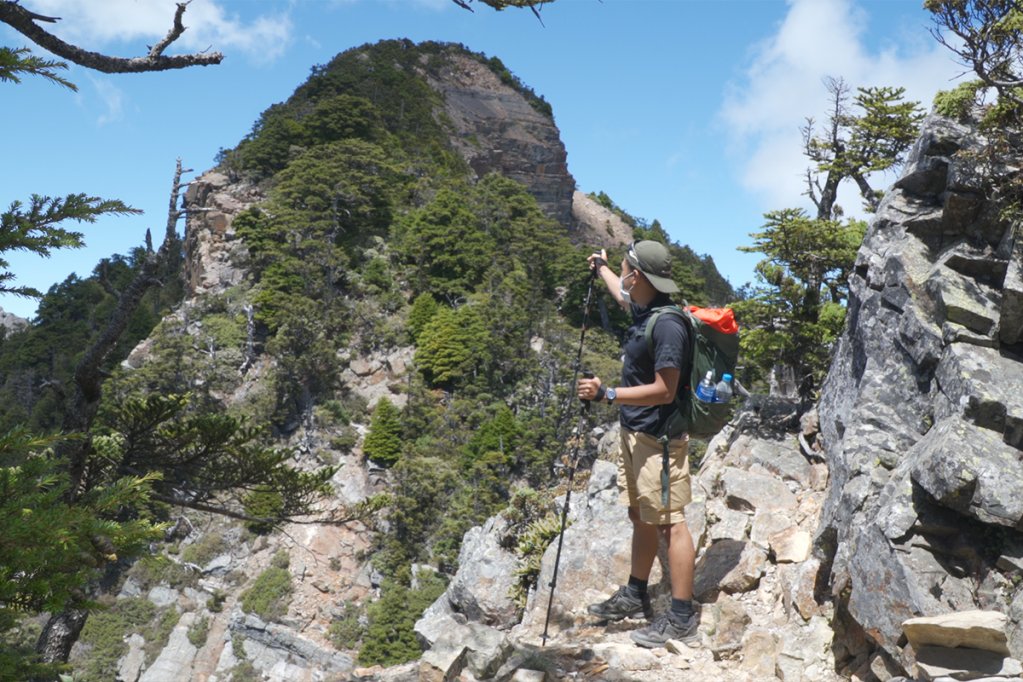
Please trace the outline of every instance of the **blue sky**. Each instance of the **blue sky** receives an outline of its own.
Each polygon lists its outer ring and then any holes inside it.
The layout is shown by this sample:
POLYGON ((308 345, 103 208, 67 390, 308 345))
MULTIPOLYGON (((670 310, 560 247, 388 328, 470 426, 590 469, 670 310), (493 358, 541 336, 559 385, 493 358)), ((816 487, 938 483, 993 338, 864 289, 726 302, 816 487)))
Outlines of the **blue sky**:
MULTIPOLYGON (((542 8, 543 25, 528 11, 495 12, 482 4, 471 14, 447 0, 193 0, 185 15, 186 33, 168 53, 216 48, 227 56, 220 66, 146 74, 105 75, 72 66, 67 75, 80 87, 77 93, 28 77, 20 85, 0 84, 6 92, 0 122, 6 132, 0 201, 4 206, 35 193, 54 195, 78 192, 122 200, 146 212, 141 216, 107 218, 82 228, 88 247, 43 259, 30 255, 9 255, 18 283, 44 289, 74 273, 87 276, 99 259, 141 245, 146 228, 162 234, 175 158, 199 173, 211 167, 218 148, 235 146, 266 107, 287 98, 316 65, 351 47, 387 38, 452 41, 500 59, 521 79, 550 102, 567 151, 569 168, 583 192, 603 190, 633 215, 660 220, 673 239, 711 257, 735 287, 751 280, 757 256, 736 251, 761 225, 764 211, 809 203, 801 194, 805 161, 801 156, 799 129, 807 116, 822 118, 826 110, 825 76, 841 76, 853 85, 900 85, 928 107, 935 91, 947 87, 963 71, 929 34, 930 20, 920 0, 563 0, 542 8)), ((51 31, 88 49, 121 56, 139 56, 170 29, 174 0, 23 0, 24 7, 63 18, 51 31)), ((28 318, 34 314, 35 301, 0 296, 0 308, 28 318)), ((12 29, 1 28, 0 44, 14 47, 30 44, 12 29)), ((842 201, 852 214, 860 203, 850 191, 842 201)), ((888 186, 894 177, 876 179, 878 187, 888 186)))

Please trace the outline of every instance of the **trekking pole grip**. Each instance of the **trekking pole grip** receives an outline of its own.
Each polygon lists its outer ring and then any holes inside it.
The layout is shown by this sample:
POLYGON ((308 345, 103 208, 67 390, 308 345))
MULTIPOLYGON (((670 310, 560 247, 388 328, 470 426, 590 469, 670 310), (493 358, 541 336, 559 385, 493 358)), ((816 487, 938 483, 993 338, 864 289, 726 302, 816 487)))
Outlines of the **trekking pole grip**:
MULTIPOLYGON (((585 369, 581 371, 583 378, 587 379, 591 379, 595 378, 594 372, 585 369)), ((584 411, 588 411, 590 406, 591 401, 580 398, 580 400, 582 403, 584 411)))

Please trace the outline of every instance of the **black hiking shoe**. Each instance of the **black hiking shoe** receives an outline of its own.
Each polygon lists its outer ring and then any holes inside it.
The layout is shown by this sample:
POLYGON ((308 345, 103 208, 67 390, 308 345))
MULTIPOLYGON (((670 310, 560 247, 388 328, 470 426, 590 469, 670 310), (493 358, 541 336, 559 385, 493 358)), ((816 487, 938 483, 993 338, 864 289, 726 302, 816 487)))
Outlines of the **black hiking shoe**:
POLYGON ((656 617, 651 624, 632 632, 630 636, 637 645, 648 648, 657 648, 665 646, 667 640, 678 640, 688 644, 693 644, 699 641, 698 629, 699 617, 695 612, 684 620, 680 621, 666 612, 656 617))
POLYGON ((614 594, 605 601, 589 605, 587 611, 603 620, 616 621, 626 618, 642 616, 648 619, 654 617, 649 596, 645 593, 638 597, 626 586, 621 586, 614 594))

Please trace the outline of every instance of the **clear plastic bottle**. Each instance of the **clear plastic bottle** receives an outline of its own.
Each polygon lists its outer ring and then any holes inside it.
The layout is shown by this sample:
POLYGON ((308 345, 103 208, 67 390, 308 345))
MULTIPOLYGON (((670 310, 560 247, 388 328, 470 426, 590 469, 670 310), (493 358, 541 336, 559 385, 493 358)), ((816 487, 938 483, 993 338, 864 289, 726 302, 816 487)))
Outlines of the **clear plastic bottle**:
POLYGON ((722 403, 729 402, 733 394, 731 383, 733 378, 731 374, 725 373, 723 376, 721 381, 716 384, 714 402, 720 402, 722 403))
POLYGON ((695 391, 697 398, 703 402, 714 402, 716 393, 715 385, 713 381, 713 371, 708 371, 704 379, 700 382, 695 391))

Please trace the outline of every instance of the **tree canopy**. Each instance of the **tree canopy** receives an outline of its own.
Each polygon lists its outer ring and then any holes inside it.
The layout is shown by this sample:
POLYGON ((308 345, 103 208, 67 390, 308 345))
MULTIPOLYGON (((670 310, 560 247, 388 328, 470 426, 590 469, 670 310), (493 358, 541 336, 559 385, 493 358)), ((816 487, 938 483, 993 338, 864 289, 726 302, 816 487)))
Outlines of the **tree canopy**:
POLYGON ((903 88, 881 87, 859 88, 850 106, 850 87, 838 78, 825 81, 831 104, 829 117, 823 133, 818 133, 811 118, 803 129, 805 156, 813 163, 806 172, 807 194, 816 207, 816 216, 796 207, 767 212, 762 230, 751 234, 754 244, 738 247, 742 251, 765 255, 756 267, 756 284, 735 307, 744 331, 741 342, 747 381, 763 380, 779 368, 792 368, 804 406, 808 406, 828 366, 831 347, 843 328, 849 274, 867 227, 864 221, 846 218, 837 198, 840 185, 849 179, 856 184, 867 211, 876 211, 882 195, 870 185, 870 175, 897 167, 914 140, 922 116, 918 103, 903 101, 903 88))

